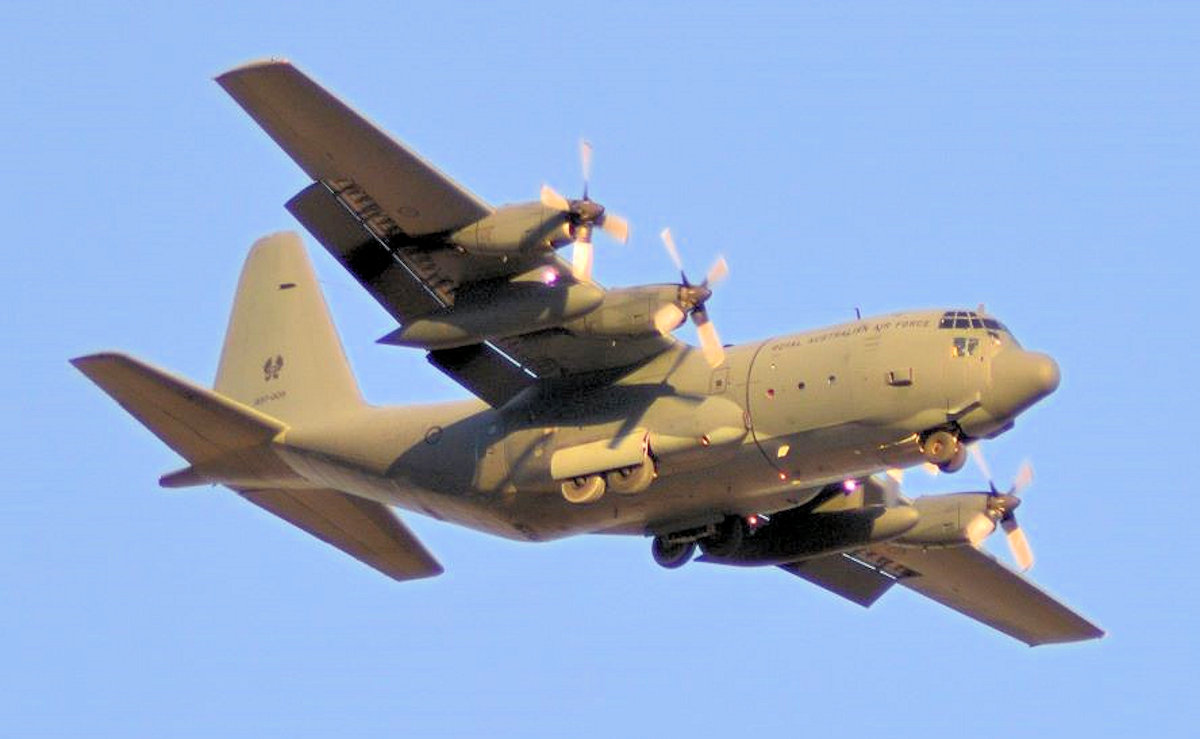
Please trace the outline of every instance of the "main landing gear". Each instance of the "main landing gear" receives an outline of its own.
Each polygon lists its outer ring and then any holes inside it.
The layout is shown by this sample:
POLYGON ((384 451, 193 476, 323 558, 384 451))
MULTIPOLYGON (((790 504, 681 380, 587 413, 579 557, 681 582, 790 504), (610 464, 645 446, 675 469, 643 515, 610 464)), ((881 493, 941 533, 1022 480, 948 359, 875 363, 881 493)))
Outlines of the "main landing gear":
POLYGON ((693 529, 655 536, 652 542, 651 552, 655 562, 664 567, 672 569, 680 567, 692 558, 698 545, 704 554, 719 557, 727 557, 735 554, 750 534, 750 527, 745 518, 737 515, 728 515, 717 523, 693 529))
POLYGON ((965 444, 961 442, 956 434, 943 429, 934 431, 925 436, 921 448, 926 460, 930 463, 935 465, 943 472, 949 473, 958 472, 965 464, 968 452, 965 444))
POLYGON ((607 483, 604 474, 594 474, 586 476, 573 478, 565 481, 561 484, 561 491, 564 498, 569 502, 575 504, 583 504, 595 502, 603 496, 607 488, 607 483))
POLYGON ((654 561, 661 566, 670 569, 679 568, 691 560, 697 547, 695 540, 674 541, 668 536, 655 536, 652 542, 651 551, 654 561))
POLYGON ((657 474, 655 462, 650 456, 639 464, 606 472, 568 479, 561 483, 561 493, 568 502, 575 504, 585 504, 597 501, 609 490, 619 494, 631 495, 642 492, 653 482, 657 474))

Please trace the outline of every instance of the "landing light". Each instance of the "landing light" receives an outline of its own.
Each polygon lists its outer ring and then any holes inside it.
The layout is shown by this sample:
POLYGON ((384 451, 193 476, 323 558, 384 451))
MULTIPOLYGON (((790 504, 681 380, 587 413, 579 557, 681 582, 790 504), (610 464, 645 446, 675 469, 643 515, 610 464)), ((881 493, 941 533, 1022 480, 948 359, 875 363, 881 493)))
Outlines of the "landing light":
POLYGON ((546 267, 541 274, 541 280, 545 285, 552 286, 556 284, 559 278, 559 274, 557 270, 552 267, 546 267))
POLYGON ((844 481, 842 486, 845 492, 848 493, 854 492, 858 487, 858 482, 853 479, 848 479, 844 481))

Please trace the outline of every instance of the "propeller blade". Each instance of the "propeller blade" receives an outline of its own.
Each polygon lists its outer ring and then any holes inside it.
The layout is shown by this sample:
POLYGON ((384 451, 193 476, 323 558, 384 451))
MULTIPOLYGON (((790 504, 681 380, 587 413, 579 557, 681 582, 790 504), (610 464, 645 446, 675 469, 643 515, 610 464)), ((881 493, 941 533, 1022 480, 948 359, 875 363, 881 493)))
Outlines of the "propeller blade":
POLYGON ((540 200, 543 205, 549 208, 564 212, 570 211, 570 203, 567 198, 561 195, 548 185, 544 184, 541 189, 540 194, 540 200))
POLYGON ((988 483, 990 488, 994 491, 996 490, 990 469, 984 456, 981 445, 977 442, 968 446, 968 450, 977 467, 988 483))
POLYGON ((601 228, 613 238, 623 244, 627 243, 629 238, 630 228, 628 221, 622 217, 606 212, 601 223, 601 228))
POLYGON ((576 280, 583 282, 591 281, 594 258, 594 251, 590 236, 590 230, 582 230, 579 239, 574 242, 572 257, 572 272, 576 280))
POLYGON ((704 285, 711 288, 728 276, 730 269, 724 257, 719 257, 710 269, 704 281, 704 285))
POLYGON ((693 313, 693 320, 696 325, 702 351, 707 361, 711 367, 717 367, 725 362, 725 351, 714 324, 709 320, 706 311, 698 310, 693 313))
POLYGON ((675 244, 673 237, 669 228, 664 228, 660 234, 660 236, 669 255, 676 268, 682 273, 683 271, 683 263, 675 244))
POLYGON ((879 482, 883 492, 883 499, 885 507, 893 507, 899 504, 901 495, 901 485, 903 478, 903 471, 897 468, 889 468, 879 482))
POLYGON ((996 523, 991 517, 981 512, 971 520, 966 529, 966 533, 969 541, 976 548, 981 547, 984 541, 995 531, 996 523))
POLYGON ((657 330, 664 336, 672 332, 682 324, 686 317, 685 313, 675 304, 666 304, 656 312, 654 318, 654 324, 657 330))
POLYGON ((1027 571, 1031 568, 1034 562, 1034 557, 1027 538, 1014 517, 1009 516, 1002 519, 1001 524, 1006 533, 1006 537, 1010 550, 1015 561, 1022 572, 1027 571))
POLYGON ((586 140, 581 139, 580 144, 580 152, 581 168, 584 184, 584 199, 587 199, 588 184, 590 180, 592 164, 592 145, 586 140))
POLYGON ((1010 494, 1016 496, 1033 482, 1034 475, 1032 466, 1030 462, 1027 460, 1022 463, 1014 480, 1010 494))

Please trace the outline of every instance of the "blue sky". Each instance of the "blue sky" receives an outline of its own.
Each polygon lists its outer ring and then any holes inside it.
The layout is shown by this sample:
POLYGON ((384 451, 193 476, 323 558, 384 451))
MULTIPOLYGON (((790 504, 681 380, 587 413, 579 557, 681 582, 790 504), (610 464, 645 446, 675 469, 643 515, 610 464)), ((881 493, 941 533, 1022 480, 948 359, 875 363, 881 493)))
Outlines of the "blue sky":
MULTIPOLYGON (((6 359, 0 366, 6 479, 0 499, 0 726, 13 735, 554 735, 938 733, 1189 736, 1200 713, 1197 703, 1197 540, 1190 527, 1197 313, 1195 244, 1200 193, 1200 7, 1182 3, 462 3, 287 3, 285 11, 223 1, 183 10, 156 4, 7 3, 0 9, 1 123, 6 359), (1053 353, 1064 370, 1062 388, 987 450, 1000 478, 1031 457, 1039 474, 1021 514, 1039 559, 1033 576, 1111 632, 1101 643, 1031 650, 907 592, 894 592, 866 612, 776 570, 657 569, 643 540, 587 537, 540 545, 512 543, 409 515, 408 521, 448 569, 444 577, 400 586, 218 489, 160 491, 155 480, 179 460, 67 365, 67 357, 117 347, 204 382, 211 381, 240 262, 255 237, 296 225, 281 205, 307 181, 210 79, 227 67, 271 54, 291 59, 492 203, 533 199, 544 180, 569 193, 578 187, 575 144, 582 134, 596 145, 593 195, 633 221, 630 246, 599 245, 597 277, 612 286, 674 277, 654 234, 670 224, 695 273, 723 252, 734 271, 709 307, 726 341, 741 342, 905 307, 988 305, 1029 347, 1053 353)), ((393 324, 313 242, 308 243, 365 394, 379 404, 462 397, 419 353, 374 345, 393 324)), ((910 474, 911 492, 974 488, 982 482, 972 470, 934 480, 910 474)))

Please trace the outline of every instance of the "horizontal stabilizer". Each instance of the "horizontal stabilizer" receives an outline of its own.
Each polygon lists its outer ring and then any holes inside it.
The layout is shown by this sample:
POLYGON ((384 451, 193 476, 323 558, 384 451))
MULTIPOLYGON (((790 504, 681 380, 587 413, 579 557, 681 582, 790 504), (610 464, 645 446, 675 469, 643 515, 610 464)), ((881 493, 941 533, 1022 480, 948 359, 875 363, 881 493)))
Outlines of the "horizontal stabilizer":
POLYGON ((390 508, 380 503, 328 489, 276 490, 238 490, 249 501, 391 577, 399 581, 431 577, 443 573, 442 567, 408 529, 390 508))
POLYGON ((126 355, 115 353, 101 353, 72 359, 71 363, 170 447, 191 462, 210 460, 227 453, 269 442, 287 427, 283 423, 242 404, 126 355))

